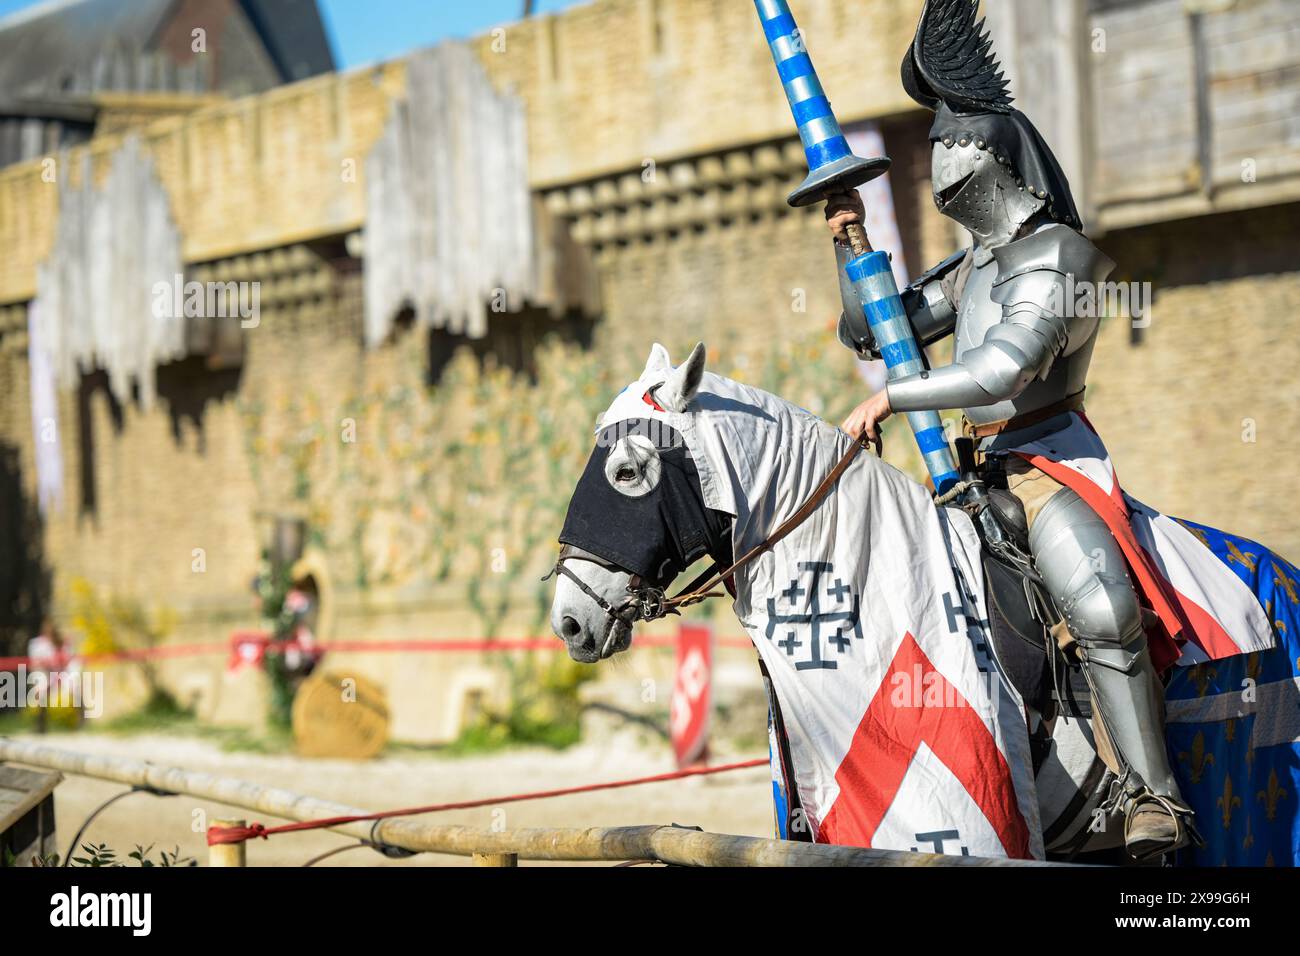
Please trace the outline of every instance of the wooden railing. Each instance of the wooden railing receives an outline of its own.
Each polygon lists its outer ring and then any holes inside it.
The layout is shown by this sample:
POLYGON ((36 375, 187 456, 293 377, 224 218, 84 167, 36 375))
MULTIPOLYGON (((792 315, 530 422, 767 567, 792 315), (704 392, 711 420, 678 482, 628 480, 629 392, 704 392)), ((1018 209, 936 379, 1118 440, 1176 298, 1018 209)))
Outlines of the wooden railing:
MULTIPOLYGON (((574 829, 526 829, 494 831, 408 819, 390 819, 350 823, 328 828, 359 840, 409 851, 473 857, 481 865, 513 865, 518 859, 560 861, 643 861, 688 866, 1010 866, 1043 865, 1025 861, 913 853, 803 843, 706 832, 664 825, 574 829)), ((368 813, 352 807, 246 781, 123 758, 73 752, 36 743, 0 738, 0 760, 113 782, 191 796, 292 821, 306 821, 368 813)), ((243 845, 213 847, 211 862, 217 865, 243 865, 243 845)), ((242 821, 212 821, 224 825, 242 825, 242 821)))

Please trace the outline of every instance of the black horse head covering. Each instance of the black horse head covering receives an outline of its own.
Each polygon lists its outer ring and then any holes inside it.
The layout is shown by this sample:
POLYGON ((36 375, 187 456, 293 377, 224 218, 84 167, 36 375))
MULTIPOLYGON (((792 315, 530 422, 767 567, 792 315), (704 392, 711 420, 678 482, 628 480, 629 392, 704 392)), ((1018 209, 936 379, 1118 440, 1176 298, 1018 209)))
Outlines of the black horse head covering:
POLYGON ((705 506, 696 466, 680 433, 660 420, 634 419, 604 427, 574 494, 558 541, 595 555, 623 570, 640 576, 645 583, 662 587, 707 553, 717 558, 730 556, 729 517, 705 506), (659 479, 654 488, 640 497, 628 497, 612 487, 605 473, 606 459, 620 440, 631 435, 645 436, 654 444, 661 466, 659 479))
POLYGON ((1065 176, 1049 146, 1028 118, 1013 107, 1007 81, 991 49, 991 40, 977 14, 979 0, 926 0, 914 40, 902 64, 902 80, 905 90, 915 101, 937 113, 930 135, 931 142, 973 141, 1015 172, 1019 182, 1047 203, 1046 212, 1052 220, 1081 230, 1082 223, 1065 176))

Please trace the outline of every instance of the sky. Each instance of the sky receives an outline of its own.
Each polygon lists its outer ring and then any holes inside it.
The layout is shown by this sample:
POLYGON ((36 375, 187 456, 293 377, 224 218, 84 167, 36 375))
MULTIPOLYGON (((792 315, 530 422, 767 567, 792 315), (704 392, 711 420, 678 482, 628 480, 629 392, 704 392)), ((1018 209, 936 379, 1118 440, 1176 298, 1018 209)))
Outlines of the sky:
MULTIPOLYGON (((431 45, 446 37, 469 37, 518 18, 523 8, 523 0, 318 0, 332 38, 337 59, 344 68, 389 59, 414 49, 431 45)), ((534 13, 550 13, 575 5, 575 0, 534 0, 534 13)))
MULTIPOLYGON (((323 14, 339 66, 344 69, 393 58, 415 49, 432 45, 447 37, 467 37, 518 18, 523 9, 523 0, 317 0, 323 14)), ((576 5, 580 0, 534 0, 534 13, 551 13, 576 5)), ((34 5, 45 0, 0 0, 0 17, 34 5)))

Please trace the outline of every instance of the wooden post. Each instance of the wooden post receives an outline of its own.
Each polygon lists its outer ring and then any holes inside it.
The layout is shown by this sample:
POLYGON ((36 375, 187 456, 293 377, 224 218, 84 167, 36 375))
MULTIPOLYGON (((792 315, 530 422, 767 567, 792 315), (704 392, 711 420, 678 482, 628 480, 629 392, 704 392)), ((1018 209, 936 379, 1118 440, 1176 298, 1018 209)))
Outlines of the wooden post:
MULTIPOLYGON (((240 843, 209 845, 209 867, 246 867, 246 841, 240 843)), ((240 819, 214 819, 211 825, 219 827, 246 827, 246 820, 240 819)))
POLYGON ((514 853, 474 853, 472 857, 475 866, 484 867, 518 867, 518 855, 514 853))

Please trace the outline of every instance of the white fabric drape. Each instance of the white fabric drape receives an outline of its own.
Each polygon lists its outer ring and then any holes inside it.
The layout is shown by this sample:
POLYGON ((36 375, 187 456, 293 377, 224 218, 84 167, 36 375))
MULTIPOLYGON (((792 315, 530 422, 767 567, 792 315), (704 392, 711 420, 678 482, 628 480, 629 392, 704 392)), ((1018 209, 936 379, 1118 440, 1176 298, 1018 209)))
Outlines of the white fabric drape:
POLYGON ((39 305, 33 301, 28 308, 28 340, 30 392, 38 504, 43 514, 61 506, 63 485, 61 446, 58 431, 58 415, 53 368, 42 342, 43 331, 39 318, 39 305))
POLYGON ((367 202, 365 238, 365 341, 372 346, 385 341, 400 310, 412 306, 419 323, 479 338, 486 333, 488 309, 518 312, 526 299, 535 299, 538 286, 533 218, 528 184, 526 125, 523 104, 514 97, 498 94, 474 52, 462 43, 446 43, 410 56, 406 97, 396 105, 366 164, 367 202))
POLYGON ((80 371, 100 367, 107 372, 110 390, 119 401, 127 399, 135 382, 143 407, 151 407, 155 392, 155 371, 158 364, 184 356, 184 318, 155 311, 155 286, 161 282, 170 287, 181 273, 180 237, 171 213, 170 202, 150 158, 133 135, 115 152, 102 188, 93 185, 89 157, 83 153, 78 186, 71 186, 64 161, 59 164, 59 218, 51 255, 38 267, 36 300, 41 342, 59 384, 71 386, 80 371))
MULTIPOLYGON (((814 835, 822 842, 982 856, 1042 857, 1044 851, 1022 701, 992 661, 978 540, 968 516, 935 507, 926 490, 889 465, 864 452, 805 523, 735 575, 735 612, 760 653, 782 707, 798 793, 814 835)), ((659 412, 642 400, 668 373, 648 369, 602 416, 604 426, 634 418, 659 418, 679 431, 693 457, 707 506, 734 515, 733 553, 747 553, 801 506, 850 445, 846 435, 777 397, 709 373, 688 413, 659 412)))

